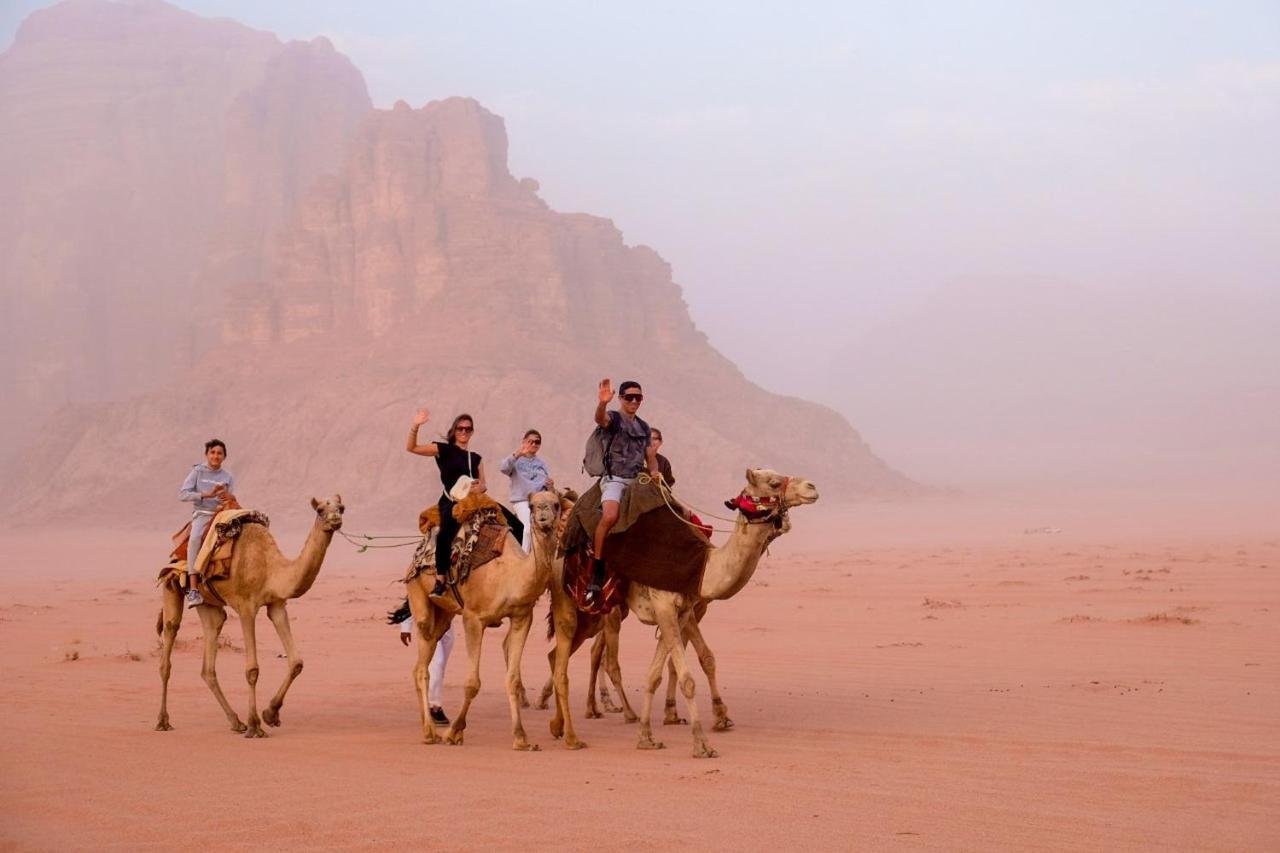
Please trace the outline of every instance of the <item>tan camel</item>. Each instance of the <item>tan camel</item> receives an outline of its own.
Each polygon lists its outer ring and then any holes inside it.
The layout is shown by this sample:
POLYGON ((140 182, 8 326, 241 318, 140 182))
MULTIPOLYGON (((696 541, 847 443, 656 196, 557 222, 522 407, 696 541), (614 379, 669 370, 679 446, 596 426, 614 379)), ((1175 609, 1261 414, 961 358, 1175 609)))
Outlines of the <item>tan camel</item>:
MULTIPOLYGON (((463 743, 468 710, 478 692, 481 649, 485 628, 498 626, 503 619, 510 619, 510 629, 503 645, 507 666, 507 687, 513 727, 515 750, 538 750, 528 741, 521 718, 523 690, 520 684, 520 663, 531 624, 534 605, 548 585, 556 559, 556 525, 562 510, 561 498, 552 492, 542 492, 530 496, 530 522, 533 527, 533 554, 525 554, 517 540, 508 532, 503 554, 472 572, 459 589, 464 604, 460 613, 464 627, 470 667, 462 706, 442 740, 455 746, 463 743)), ((437 643, 459 609, 449 592, 437 599, 429 596, 435 578, 430 572, 416 577, 407 584, 409 605, 418 634, 418 655, 413 674, 419 706, 424 742, 431 745, 441 741, 428 711, 429 664, 437 643)))
MULTIPOLYGON (((745 495, 761 509, 750 517, 742 511, 727 543, 711 550, 698 596, 692 597, 632 583, 627 590, 627 606, 644 624, 657 625, 659 638, 646 680, 638 749, 663 748, 651 735, 652 700, 669 656, 674 667, 679 689, 685 696, 694 744, 694 757, 715 757, 716 753, 706 741, 697 709, 694 681, 685 661, 683 638, 693 642, 711 686, 716 721, 727 721, 723 728, 731 726, 715 680, 715 659, 698 630, 696 612, 700 603, 731 597, 748 584, 768 543, 783 529, 789 508, 817 501, 818 489, 808 480, 787 477, 769 469, 747 469, 745 495)), ((552 609, 556 641, 552 679, 557 708, 549 726, 554 737, 564 737, 567 748, 576 749, 585 745, 576 737, 568 704, 568 660, 580 643, 600 630, 602 619, 583 615, 563 588, 563 563, 558 564, 552 586, 552 609)))
MULTIPOLYGON (((305 595, 315 581, 334 532, 341 528, 344 509, 340 496, 336 495, 326 501, 310 500, 317 517, 297 559, 285 558, 266 526, 252 524, 244 525, 234 549, 228 578, 209 582, 216 593, 238 614, 242 627, 250 701, 247 727, 237 716, 219 686, 216 669, 219 634, 227 618, 225 608, 209 603, 198 606, 205 646, 201 675, 225 713, 233 731, 244 732, 246 737, 267 737, 260 722, 280 726, 279 712, 289 688, 304 666, 292 636, 286 609, 287 600, 305 595), (288 656, 288 671, 283 682, 259 719, 256 690, 259 673, 255 628, 256 614, 264 605, 288 656)), ((175 579, 163 586, 162 608, 156 627, 162 641, 161 657, 162 699, 156 731, 172 730, 167 709, 167 692, 173 646, 184 615, 182 592, 175 579)))

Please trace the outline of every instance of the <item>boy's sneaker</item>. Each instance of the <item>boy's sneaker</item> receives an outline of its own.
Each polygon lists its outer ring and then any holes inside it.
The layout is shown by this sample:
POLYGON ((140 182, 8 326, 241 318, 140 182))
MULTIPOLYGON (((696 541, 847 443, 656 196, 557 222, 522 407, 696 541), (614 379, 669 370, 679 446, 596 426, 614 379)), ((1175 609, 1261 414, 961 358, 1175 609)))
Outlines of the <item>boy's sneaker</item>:
POLYGON ((204 600, 200 592, 196 589, 192 588, 185 594, 185 602, 188 608, 190 608, 204 604, 204 600))
POLYGON ((431 719, 435 725, 447 726, 451 723, 441 706, 430 706, 429 711, 431 719))

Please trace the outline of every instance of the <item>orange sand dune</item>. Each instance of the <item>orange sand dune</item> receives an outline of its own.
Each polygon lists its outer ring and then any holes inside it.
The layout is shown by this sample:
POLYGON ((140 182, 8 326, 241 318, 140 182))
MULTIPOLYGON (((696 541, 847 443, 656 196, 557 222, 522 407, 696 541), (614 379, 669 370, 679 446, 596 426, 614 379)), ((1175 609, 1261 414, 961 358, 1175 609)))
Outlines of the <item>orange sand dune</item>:
MULTIPOLYGON (((307 666, 267 741, 234 737, 199 677, 198 619, 183 625, 170 704, 175 732, 152 732, 158 697, 152 580, 165 534, 11 535, 0 543, 0 673, 6 740, 0 771, 0 849, 288 849, 664 849, 1069 850, 1280 850, 1280 537, 1176 527, 1154 533, 1100 518, 1043 534, 1017 512, 970 518, 951 506, 797 510, 795 534, 777 542, 752 583, 735 601, 714 605, 706 623, 736 730, 712 736, 720 759, 694 761, 687 728, 657 726, 667 751, 635 751, 636 730, 615 716, 583 720, 584 659, 572 668, 575 717, 589 749, 568 753, 547 735, 548 712, 526 711, 526 725, 543 752, 513 753, 500 671, 500 632, 488 633, 481 692, 462 748, 420 745, 410 678, 411 655, 379 617, 397 599, 398 552, 360 554, 338 541, 314 589, 290 608, 307 666)), ((623 663, 634 703, 653 632, 629 622, 623 630, 623 663)), ((239 628, 232 619, 219 667, 224 688, 243 715, 244 695, 239 628)), ((284 672, 277 641, 264 617, 260 629, 267 695, 284 672)), ((460 642, 445 683, 447 705, 457 708, 466 659, 460 642)), ((524 676, 535 693, 546 673, 542 641, 532 640, 524 676)), ((286 551, 298 547, 301 535, 281 535, 286 551)))

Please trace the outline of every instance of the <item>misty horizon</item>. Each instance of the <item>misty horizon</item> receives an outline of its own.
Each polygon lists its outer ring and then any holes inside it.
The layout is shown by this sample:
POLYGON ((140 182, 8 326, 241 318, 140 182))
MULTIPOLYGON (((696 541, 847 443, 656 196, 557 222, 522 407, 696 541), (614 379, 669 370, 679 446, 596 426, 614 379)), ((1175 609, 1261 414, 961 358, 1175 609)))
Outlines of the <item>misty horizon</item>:
MULTIPOLYGON (((356 64, 377 107, 472 95, 507 122, 512 174, 534 179, 551 208, 608 216, 631 245, 649 245, 670 262, 698 328, 754 381, 775 392, 817 400, 841 411, 886 461, 921 481, 952 486, 1089 480, 1140 483, 1194 446, 1206 451, 1195 478, 1266 481, 1275 467, 1279 352, 1263 331, 1279 284, 1280 172, 1267 152, 1280 146, 1280 16, 1266 4, 1241 3, 1212 11, 1176 4, 1155 20, 1137 7, 1088 6, 1037 16, 992 3, 936 12, 928 21, 901 11, 825 6, 794 12, 656 9, 640 17, 621 11, 572 8, 552 27, 522 6, 501 7, 498 16, 459 10, 441 26, 434 9, 278 3, 266 8, 227 0, 176 3, 200 15, 224 16, 295 40, 326 36, 356 64), (1159 398, 1149 409, 1177 432, 1177 441, 1146 443, 1138 431, 1100 429, 1009 418, 997 440, 1017 452, 999 455, 974 432, 970 400, 944 401, 931 384, 930 361, 883 357, 887 329, 924 350, 928 340, 949 339, 957 348, 933 354, 935 366, 1004 356, 1002 380, 1019 387, 1016 364, 1028 356, 1014 336, 992 352, 945 327, 952 314, 932 310, 966 292, 976 314, 998 315, 1008 283, 1108 297, 1076 308, 1071 323, 1095 325, 1108 300, 1151 302, 1182 320, 1134 336, 1139 348, 1111 347, 1121 382, 1076 382, 1073 400, 1101 402, 1118 393, 1159 398), (1156 382, 1135 363, 1187 360, 1181 346, 1187 332, 1250 341, 1235 351, 1210 344, 1219 373, 1186 371, 1156 382), (1239 431, 1171 424, 1167 416, 1210 397, 1254 423, 1242 445, 1239 431), (1196 305, 1220 301, 1213 328, 1195 329, 1196 305), (913 385, 940 401, 927 411, 900 401, 913 385), (759 337, 804 343, 801 353, 781 353, 756 345, 759 337), (590 35, 625 31, 624 52, 605 50, 590 35), (1244 370, 1255 374, 1247 389, 1229 379, 1244 370), (943 325, 909 327, 912 317, 943 325), (644 50, 660 42, 656 64, 644 50)), ((18 1, 0 15, 0 45, 8 46, 23 16, 50 3, 18 1)), ((1037 358, 1069 362, 1081 356, 1065 333, 1051 352, 1039 341, 1037 358)), ((1054 303, 1049 291, 1030 302, 1054 303)))

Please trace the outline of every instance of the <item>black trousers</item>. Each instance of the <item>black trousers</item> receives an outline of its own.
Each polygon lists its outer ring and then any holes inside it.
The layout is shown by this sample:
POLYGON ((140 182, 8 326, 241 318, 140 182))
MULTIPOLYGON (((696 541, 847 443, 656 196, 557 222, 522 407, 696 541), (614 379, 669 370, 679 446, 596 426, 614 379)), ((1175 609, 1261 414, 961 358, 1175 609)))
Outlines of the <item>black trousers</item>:
MULTIPOLYGON (((460 528, 452 513, 455 503, 443 494, 438 505, 441 521, 436 544, 436 574, 447 575, 450 567, 453 541, 460 528)), ((500 506, 512 534, 518 542, 522 541, 524 528, 523 524, 513 512, 505 506, 500 506)))

